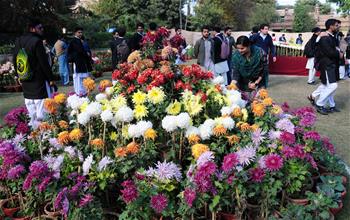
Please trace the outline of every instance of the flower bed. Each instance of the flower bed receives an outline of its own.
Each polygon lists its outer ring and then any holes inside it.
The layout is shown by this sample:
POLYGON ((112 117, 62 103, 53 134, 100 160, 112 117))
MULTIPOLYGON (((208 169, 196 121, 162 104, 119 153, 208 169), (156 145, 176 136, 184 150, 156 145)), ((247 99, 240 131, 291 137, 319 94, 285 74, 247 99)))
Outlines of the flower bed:
POLYGON ((7 61, 7 62, 1 65, 0 68, 0 91, 7 92, 21 92, 22 90, 21 86, 19 84, 16 76, 15 75, 14 67, 12 63, 9 61, 7 61))
POLYGON ((111 54, 110 52, 106 51, 104 52, 100 52, 94 53, 92 58, 94 62, 92 74, 95 78, 101 77, 104 71, 105 72, 112 71, 111 54))
MULTIPOLYGON (((189 219, 234 217, 247 218, 305 219, 309 218, 330 219, 342 201, 341 197, 346 193, 343 183, 344 166, 340 163, 328 138, 320 136, 313 128, 316 118, 314 110, 308 107, 294 110, 290 110, 287 104, 279 105, 270 97, 267 90, 260 90, 254 99, 246 100, 234 85, 222 86, 222 77, 214 78, 212 73, 203 71, 198 65, 178 66, 171 62, 173 55, 166 47, 163 52, 157 51, 156 55, 135 51, 125 64, 121 64, 113 74, 113 82, 103 79, 98 86, 91 78, 85 79, 83 83, 88 92, 88 97, 68 96, 59 93, 44 103, 48 116, 37 128, 17 131, 17 123, 9 123, 1 129, 2 137, 0 144, 2 198, 8 198, 7 206, 15 206, 17 200, 23 215, 32 216, 44 215, 45 210, 57 210, 56 215, 71 219, 101 219, 105 218, 138 219, 182 218, 189 219), (299 199, 304 199, 303 205, 294 203, 299 199), (322 165, 325 170, 319 170, 322 165)), ((155 41, 149 33, 148 38, 158 43, 147 45, 151 47, 159 47, 159 43, 164 41, 165 36, 156 33, 155 41)), ((10 122, 20 119, 19 114, 11 113, 10 122)))

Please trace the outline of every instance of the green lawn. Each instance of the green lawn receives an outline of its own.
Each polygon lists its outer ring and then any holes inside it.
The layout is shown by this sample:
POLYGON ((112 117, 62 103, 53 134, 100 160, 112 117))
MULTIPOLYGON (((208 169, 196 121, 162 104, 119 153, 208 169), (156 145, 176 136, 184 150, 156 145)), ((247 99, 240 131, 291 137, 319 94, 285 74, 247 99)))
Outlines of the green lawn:
MULTIPOLYGON (((350 150, 349 146, 350 140, 350 105, 349 101, 350 91, 350 79, 339 81, 339 86, 336 92, 335 99, 337 105, 341 112, 332 114, 326 116, 318 115, 318 120, 316 124, 316 128, 322 135, 326 135, 330 137, 332 142, 335 146, 337 154, 348 164, 350 164, 350 150)), ((272 98, 278 103, 288 102, 291 108, 295 108, 310 105, 306 97, 310 93, 317 88, 317 85, 311 86, 306 84, 307 78, 305 77, 277 76, 270 76, 270 83, 269 92, 272 98)), ((2 123, 4 115, 11 109, 24 104, 24 100, 21 93, 0 93, 0 123, 2 123)), ((348 192, 344 207, 341 213, 338 214, 337 219, 344 220, 348 220, 350 215, 350 186, 348 182, 348 192)), ((59 92, 68 92, 74 89, 71 87, 59 87, 59 92)), ((104 77, 97 80, 98 81, 102 79, 111 77, 111 73, 105 73, 104 77)))

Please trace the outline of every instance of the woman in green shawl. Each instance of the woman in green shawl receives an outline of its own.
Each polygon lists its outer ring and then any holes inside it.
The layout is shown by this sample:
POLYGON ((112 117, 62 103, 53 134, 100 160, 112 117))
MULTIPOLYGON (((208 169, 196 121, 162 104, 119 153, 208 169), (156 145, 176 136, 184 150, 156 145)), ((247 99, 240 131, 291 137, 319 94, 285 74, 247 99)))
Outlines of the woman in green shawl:
POLYGON ((242 91, 247 92, 251 92, 255 91, 263 85, 263 80, 264 72, 267 71, 267 61, 266 56, 264 52, 261 48, 252 45, 248 37, 244 36, 240 36, 236 42, 236 46, 237 50, 235 52, 232 57, 233 69, 233 82, 237 84, 238 88, 242 91))

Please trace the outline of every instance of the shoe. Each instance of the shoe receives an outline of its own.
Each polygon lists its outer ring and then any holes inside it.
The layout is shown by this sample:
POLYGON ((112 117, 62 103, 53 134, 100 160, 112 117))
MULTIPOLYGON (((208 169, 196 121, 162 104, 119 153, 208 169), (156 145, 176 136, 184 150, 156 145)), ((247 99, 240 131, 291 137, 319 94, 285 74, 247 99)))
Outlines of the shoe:
POLYGON ((328 115, 328 113, 327 109, 326 109, 322 106, 318 106, 316 105, 317 112, 323 115, 328 115))
POLYGON ((306 83, 310 85, 315 85, 317 83, 314 81, 306 83))
POLYGON ((329 113, 342 112, 340 110, 335 107, 329 107, 331 108, 327 109, 327 112, 329 113))
POLYGON ((309 95, 308 97, 307 95, 307 99, 310 101, 311 105, 315 106, 316 105, 315 100, 312 96, 313 95, 309 95))

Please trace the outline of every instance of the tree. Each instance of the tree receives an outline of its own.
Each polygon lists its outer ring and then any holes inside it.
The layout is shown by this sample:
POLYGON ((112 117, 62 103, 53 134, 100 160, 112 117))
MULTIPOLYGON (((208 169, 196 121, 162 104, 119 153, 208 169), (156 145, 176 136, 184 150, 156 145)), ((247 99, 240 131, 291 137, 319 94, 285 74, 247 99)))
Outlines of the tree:
POLYGON ((339 8, 338 7, 338 11, 348 15, 350 15, 350 0, 328 0, 328 2, 335 3, 336 3, 339 8))
POLYGON ((294 17, 293 30, 296 32, 304 32, 309 31, 316 25, 316 21, 315 20, 310 14, 310 13, 312 10, 313 9, 312 6, 306 3, 305 0, 298 0, 295 5, 294 12, 294 17))
POLYGON ((278 15, 276 13, 276 9, 275 2, 273 1, 257 1, 253 10, 254 11, 250 17, 249 23, 251 27, 254 26, 256 26, 262 23, 266 23, 269 24, 275 21, 278 17, 278 15))
POLYGON ((220 6, 218 1, 214 0, 202 0, 197 3, 197 4, 194 9, 195 15, 192 20, 192 23, 194 27, 198 30, 199 30, 201 26, 205 25, 212 26, 221 26, 225 25, 225 24, 222 18, 223 18, 224 10, 220 6))
POLYGON ((320 14, 330 14, 332 9, 330 4, 328 3, 324 4, 321 4, 320 7, 320 14))

